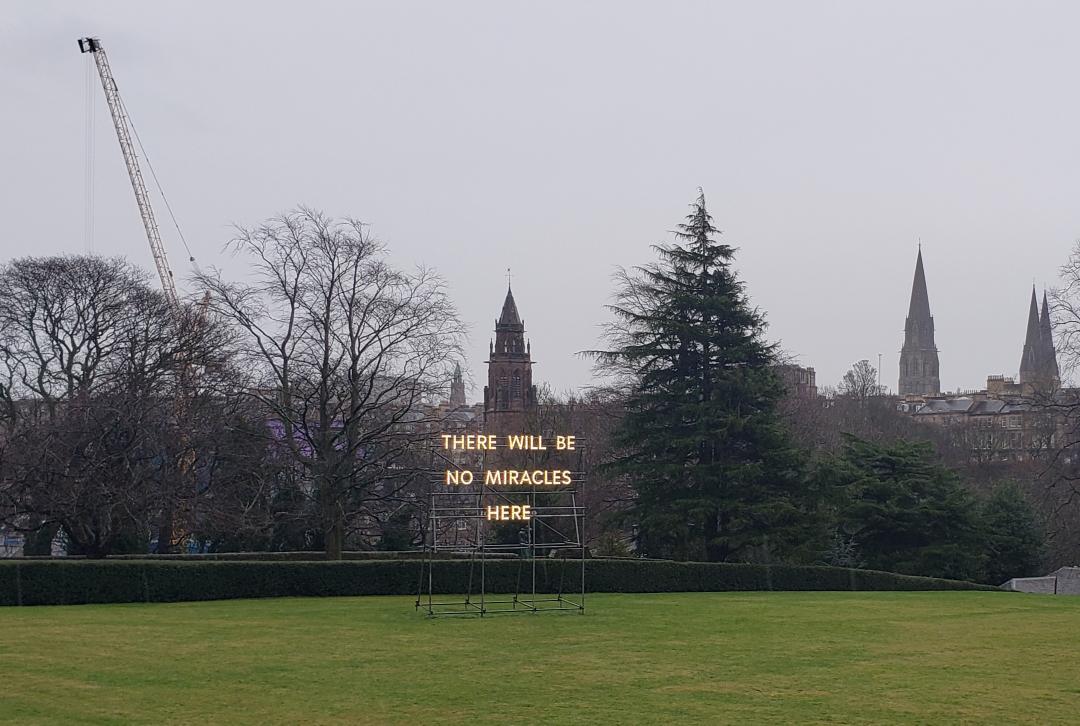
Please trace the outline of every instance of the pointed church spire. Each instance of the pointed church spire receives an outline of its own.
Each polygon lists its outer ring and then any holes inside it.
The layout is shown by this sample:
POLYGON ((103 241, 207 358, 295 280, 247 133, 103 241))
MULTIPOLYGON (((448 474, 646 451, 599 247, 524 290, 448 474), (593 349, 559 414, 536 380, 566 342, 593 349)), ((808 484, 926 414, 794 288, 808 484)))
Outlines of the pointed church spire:
POLYGON ((935 395, 940 393, 940 385, 938 355, 934 335, 934 322, 930 310, 923 260, 920 243, 912 285, 908 316, 905 322, 905 337, 900 359, 899 393, 903 395, 935 395))
POLYGON ((1040 369, 1044 377, 1055 384, 1059 382, 1060 373, 1056 357, 1056 350, 1053 340, 1052 326, 1049 313, 1047 295, 1044 289, 1041 306, 1040 321, 1040 353, 1039 357, 1040 369))
POLYGON ((1033 284, 1031 294, 1025 339, 1020 366, 1019 383, 1032 383, 1040 377, 1040 354, 1042 350, 1041 335, 1041 328, 1038 301, 1034 285, 1033 284))
POLYGON ((513 325, 517 326, 522 324, 513 295, 510 285, 508 280, 508 287, 505 299, 502 308, 500 317, 497 322, 497 326, 513 325))
POLYGON ((908 317, 911 318, 922 319, 930 317, 930 310, 920 241, 920 244, 912 286, 908 317))

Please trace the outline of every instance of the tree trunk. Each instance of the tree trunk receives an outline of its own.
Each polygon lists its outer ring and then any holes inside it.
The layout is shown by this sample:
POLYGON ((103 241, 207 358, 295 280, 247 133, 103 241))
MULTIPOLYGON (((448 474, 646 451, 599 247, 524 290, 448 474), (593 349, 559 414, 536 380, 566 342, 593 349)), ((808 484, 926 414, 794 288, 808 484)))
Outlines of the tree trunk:
POLYGON ((323 504, 323 523, 325 543, 325 555, 327 560, 341 560, 344 543, 345 522, 342 507, 335 497, 327 496, 323 504))
POLYGON ((174 508, 170 503, 164 507, 161 515, 155 552, 157 554, 174 554, 175 550, 172 544, 174 534, 173 521, 175 513, 174 508))
POLYGON ((705 542, 706 560, 712 562, 725 562, 729 554, 727 546, 720 541, 720 537, 723 525, 722 520, 722 515, 719 511, 715 511, 706 516, 703 526, 705 542))

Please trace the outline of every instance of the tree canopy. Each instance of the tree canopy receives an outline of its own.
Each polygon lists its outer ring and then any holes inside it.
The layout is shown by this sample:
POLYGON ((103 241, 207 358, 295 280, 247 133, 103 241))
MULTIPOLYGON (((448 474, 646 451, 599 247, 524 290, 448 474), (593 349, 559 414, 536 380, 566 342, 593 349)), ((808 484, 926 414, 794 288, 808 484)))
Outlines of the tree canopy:
POLYGON ((605 331, 609 349, 593 352, 599 370, 613 375, 626 386, 626 413, 616 434, 617 453, 610 468, 628 477, 637 493, 631 516, 638 529, 639 546, 651 556, 720 560, 745 558, 769 545, 779 549, 800 518, 800 464, 775 411, 783 387, 772 369, 777 348, 764 339, 765 317, 751 304, 733 266, 735 249, 718 241, 719 232, 713 224, 702 193, 692 205, 686 221, 678 226, 673 243, 656 245, 657 262, 617 273, 618 289, 610 308, 615 320, 605 331))

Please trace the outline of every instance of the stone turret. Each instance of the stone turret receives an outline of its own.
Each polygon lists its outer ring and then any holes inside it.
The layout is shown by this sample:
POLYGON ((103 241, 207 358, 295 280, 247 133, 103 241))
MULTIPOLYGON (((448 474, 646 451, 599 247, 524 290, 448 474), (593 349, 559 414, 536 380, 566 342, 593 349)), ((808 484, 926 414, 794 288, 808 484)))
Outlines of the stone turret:
POLYGON ((461 407, 466 405, 466 397, 462 371, 461 372, 460 364, 456 364, 452 382, 449 402, 452 407, 456 408, 461 407))

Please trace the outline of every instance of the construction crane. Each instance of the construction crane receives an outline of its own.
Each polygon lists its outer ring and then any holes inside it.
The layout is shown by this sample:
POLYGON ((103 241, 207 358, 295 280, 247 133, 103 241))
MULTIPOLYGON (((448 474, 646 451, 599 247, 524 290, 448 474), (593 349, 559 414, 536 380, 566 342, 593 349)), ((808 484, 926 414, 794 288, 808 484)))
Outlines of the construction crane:
MULTIPOLYGON (((181 306, 165 248, 163 244, 133 142, 139 140, 121 98, 104 49, 99 38, 85 37, 77 41, 81 53, 92 53, 101 82, 146 234, 165 296, 175 312, 180 316, 181 306)), ((187 528, 182 522, 193 513, 170 509, 162 518, 162 530, 159 534, 159 543, 163 538, 169 547, 179 544, 187 535, 187 528), (178 525, 181 532, 177 536, 178 525)), ((194 366, 189 362, 184 362, 180 367, 179 386, 175 410, 178 421, 187 415, 188 401, 193 395, 198 376, 194 366)), ((192 475, 196 458, 195 451, 189 447, 189 437, 182 425, 178 436, 183 450, 178 462, 178 469, 184 480, 192 475)), ((198 322, 204 322, 209 298, 208 293, 197 308, 198 322)), ((147 165, 156 182, 153 168, 147 157, 147 165)), ((167 200, 162 192, 162 196, 171 217, 172 213, 167 200)), ((190 263, 196 262, 188 249, 190 263)))
POLYGON ((78 40, 80 52, 92 53, 102 85, 133 190, 164 293, 171 304, 178 309, 180 305, 172 273, 150 201, 132 140, 132 127, 110 68, 107 56, 99 38, 85 37, 78 40))

